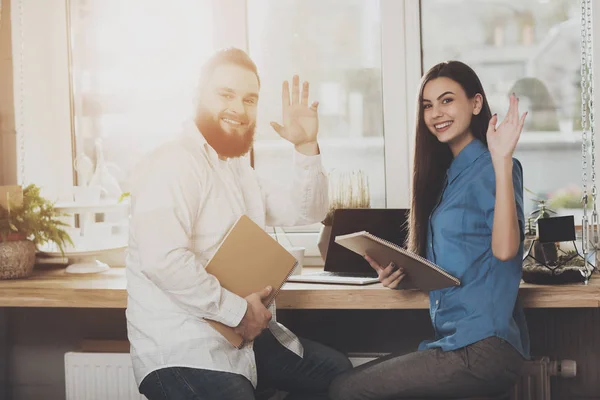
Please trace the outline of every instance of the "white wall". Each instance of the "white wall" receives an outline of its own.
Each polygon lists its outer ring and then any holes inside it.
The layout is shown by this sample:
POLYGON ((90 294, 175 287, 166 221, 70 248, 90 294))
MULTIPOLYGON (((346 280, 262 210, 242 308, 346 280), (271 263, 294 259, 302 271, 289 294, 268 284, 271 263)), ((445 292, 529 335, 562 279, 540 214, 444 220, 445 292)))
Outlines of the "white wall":
MULTIPOLYGON (((17 132, 17 149, 20 149, 19 135, 23 134, 26 153, 24 157, 24 172, 25 184, 43 182, 43 194, 51 199, 58 199, 60 195, 69 193, 72 185, 70 97, 67 29, 66 0, 12 0, 11 7, 15 114, 15 124, 17 132)), ((22 169, 18 168, 18 182, 23 183, 22 169)), ((18 161, 21 156, 18 151, 18 161)))

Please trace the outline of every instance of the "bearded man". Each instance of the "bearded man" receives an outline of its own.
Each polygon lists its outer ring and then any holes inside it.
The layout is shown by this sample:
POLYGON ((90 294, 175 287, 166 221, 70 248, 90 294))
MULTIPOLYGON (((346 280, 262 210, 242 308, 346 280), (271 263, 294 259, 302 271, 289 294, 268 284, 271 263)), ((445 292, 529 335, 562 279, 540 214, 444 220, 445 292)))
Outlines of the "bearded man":
POLYGON ((309 84, 293 76, 291 92, 287 81, 282 86, 283 125, 274 122, 270 124, 281 137, 294 145, 294 166, 290 190, 282 192, 268 192, 246 158, 253 142, 259 96, 260 80, 256 66, 245 52, 232 48, 216 52, 203 66, 197 96, 195 118, 184 125, 182 133, 148 155, 137 167, 132 179, 129 245, 126 265, 128 298, 127 323, 134 373, 140 392, 150 400, 173 399, 254 400, 256 388, 274 388, 288 393, 288 399, 328 399, 327 393, 330 381, 352 367, 346 356, 323 345, 297 337, 273 318, 274 309, 266 309, 262 302, 272 291, 269 287, 243 298, 223 288, 215 277, 205 271, 205 266, 237 219, 244 213, 260 226, 287 226, 311 224, 323 220, 328 208, 327 179, 322 166, 317 138, 318 128, 317 101, 309 105, 309 84), (241 349, 235 348, 205 321, 215 320, 233 328, 250 343, 241 349))

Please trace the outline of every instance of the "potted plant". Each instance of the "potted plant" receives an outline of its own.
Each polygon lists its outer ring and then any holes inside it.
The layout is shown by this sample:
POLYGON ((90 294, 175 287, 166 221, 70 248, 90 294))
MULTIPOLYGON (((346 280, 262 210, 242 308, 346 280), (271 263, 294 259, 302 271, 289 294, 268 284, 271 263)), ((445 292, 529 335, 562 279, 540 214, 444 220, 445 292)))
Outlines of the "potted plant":
MULTIPOLYGON (((545 218, 550 218, 552 214, 556 214, 556 211, 548 207, 548 201, 538 194, 526 188, 524 189, 534 196, 532 200, 536 203, 536 207, 530 214, 527 222, 525 243, 525 247, 527 248, 532 244, 530 243, 538 238, 538 227, 537 220, 545 218)), ((552 263, 556 261, 558 257, 558 249, 556 243, 542 243, 538 241, 535 241, 531 250, 531 255, 537 259, 544 263, 552 263)))
POLYGON ((367 176, 360 170, 347 173, 338 173, 329 175, 329 199, 330 201, 329 210, 325 218, 322 222, 318 244, 319 251, 323 260, 325 261, 330 240, 332 222, 334 213, 336 209, 349 208, 370 208, 370 196, 368 180, 367 176))
POLYGON ((54 210, 54 203, 40 196, 40 189, 32 184, 23 189, 22 201, 16 202, 9 198, 6 202, 6 207, 0 204, 0 279, 15 279, 29 276, 33 270, 37 246, 50 242, 55 243, 62 253, 66 244, 73 244, 72 240, 62 227, 69 226, 59 219, 67 215, 54 210))
MULTIPOLYGON (((548 205, 554 209, 555 209, 558 215, 573 215, 576 223, 581 223, 583 216, 583 207, 582 198, 583 194, 581 189, 575 185, 572 185, 561 189, 549 195, 548 205)), ((592 208, 593 199, 591 195, 588 198, 588 211, 592 208)))

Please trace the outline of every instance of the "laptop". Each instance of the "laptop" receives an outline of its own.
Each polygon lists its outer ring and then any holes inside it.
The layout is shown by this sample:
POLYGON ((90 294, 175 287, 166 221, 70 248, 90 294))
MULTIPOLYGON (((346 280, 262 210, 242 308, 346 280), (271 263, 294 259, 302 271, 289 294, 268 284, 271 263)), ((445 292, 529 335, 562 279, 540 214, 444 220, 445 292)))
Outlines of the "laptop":
POLYGON ((330 240, 324 267, 324 271, 306 273, 289 277, 287 281, 292 282, 362 285, 370 284, 378 282, 377 274, 363 257, 335 243, 335 237, 360 231, 365 231, 403 247, 404 248, 408 230, 407 220, 409 209, 370 209, 338 209, 334 211, 330 240))

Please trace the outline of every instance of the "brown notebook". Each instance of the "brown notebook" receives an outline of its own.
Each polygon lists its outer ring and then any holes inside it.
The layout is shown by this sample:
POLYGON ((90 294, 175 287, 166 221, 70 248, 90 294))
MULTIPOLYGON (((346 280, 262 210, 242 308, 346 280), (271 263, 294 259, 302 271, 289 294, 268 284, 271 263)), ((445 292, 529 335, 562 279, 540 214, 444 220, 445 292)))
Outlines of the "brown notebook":
MULTIPOLYGON (((230 230, 216 252, 206 266, 206 271, 218 279, 222 287, 240 296, 245 297, 268 286, 272 286, 272 292, 266 302, 267 306, 271 304, 288 277, 297 265, 297 259, 266 232, 246 215, 242 215, 230 230)), ((206 320, 237 348, 241 348, 245 344, 243 338, 234 331, 234 329, 216 321, 206 320)))
POLYGON ((460 281, 432 262, 393 243, 380 238, 365 231, 350 234, 337 236, 336 235, 335 242, 348 249, 362 256, 367 255, 379 264, 384 267, 393 262, 398 266, 404 268, 406 276, 402 281, 399 288, 406 289, 415 288, 424 291, 428 291, 440 289, 452 286, 460 286, 460 281))

